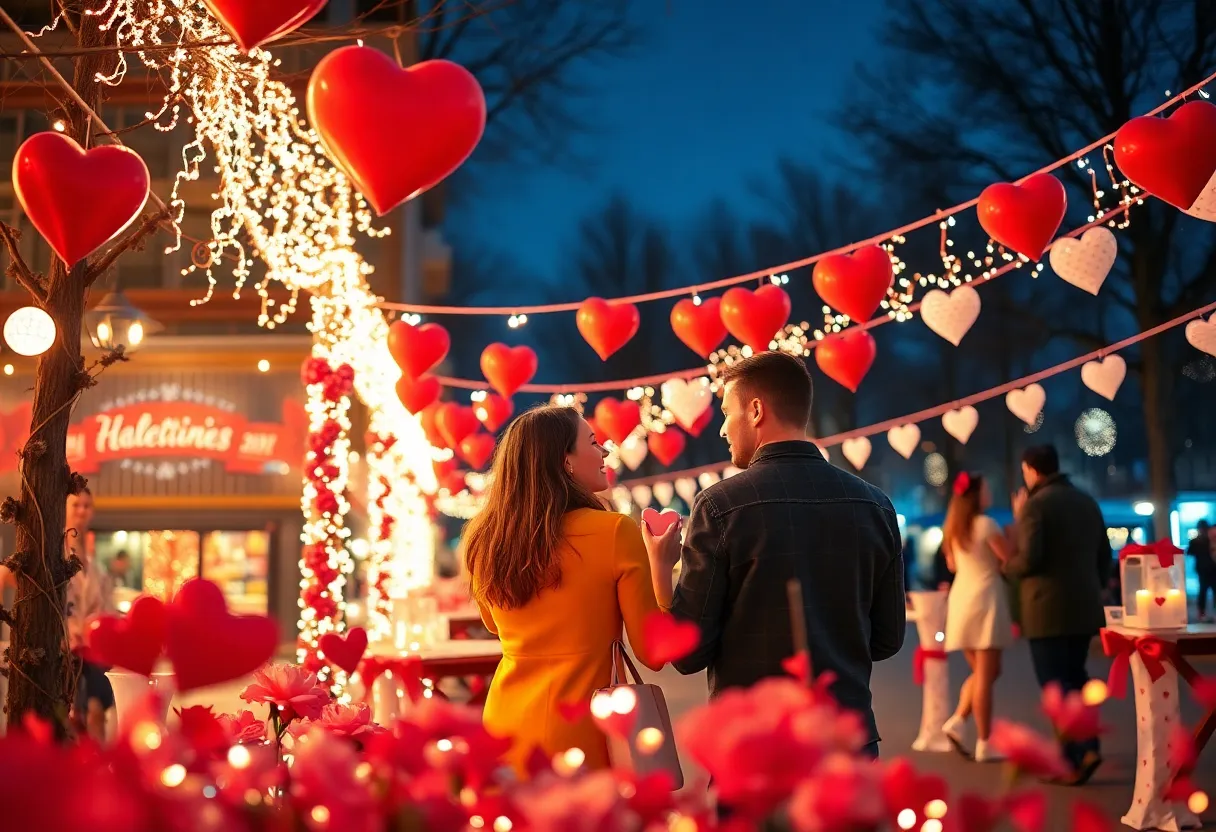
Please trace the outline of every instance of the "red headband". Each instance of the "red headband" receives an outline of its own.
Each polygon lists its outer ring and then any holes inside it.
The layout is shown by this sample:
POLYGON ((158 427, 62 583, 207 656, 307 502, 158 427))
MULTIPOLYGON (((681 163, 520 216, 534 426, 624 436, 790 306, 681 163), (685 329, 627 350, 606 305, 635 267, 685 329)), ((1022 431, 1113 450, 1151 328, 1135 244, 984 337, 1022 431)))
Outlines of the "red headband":
POLYGON ((970 488, 972 481, 968 473, 964 471, 958 475, 953 486, 953 493, 957 496, 962 496, 970 488))

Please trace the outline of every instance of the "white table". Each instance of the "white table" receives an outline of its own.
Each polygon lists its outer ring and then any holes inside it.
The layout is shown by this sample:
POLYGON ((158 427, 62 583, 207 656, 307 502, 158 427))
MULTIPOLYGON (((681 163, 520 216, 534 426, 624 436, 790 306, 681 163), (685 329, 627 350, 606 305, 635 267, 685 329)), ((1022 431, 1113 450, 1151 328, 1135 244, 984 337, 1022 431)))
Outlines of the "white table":
MULTIPOLYGON (((502 645, 497 639, 469 639, 439 642, 413 651, 400 649, 390 642, 381 642, 369 646, 368 659, 390 662, 387 671, 374 678, 370 692, 374 720, 386 726, 394 717, 402 715, 411 705, 403 672, 393 673, 392 663, 418 661, 419 665, 409 672, 417 672, 432 683, 432 695, 443 695, 439 690, 439 683, 448 678, 481 677, 488 684, 502 658, 502 645)), ((468 704, 478 706, 484 704, 485 688, 481 692, 475 693, 468 704)))

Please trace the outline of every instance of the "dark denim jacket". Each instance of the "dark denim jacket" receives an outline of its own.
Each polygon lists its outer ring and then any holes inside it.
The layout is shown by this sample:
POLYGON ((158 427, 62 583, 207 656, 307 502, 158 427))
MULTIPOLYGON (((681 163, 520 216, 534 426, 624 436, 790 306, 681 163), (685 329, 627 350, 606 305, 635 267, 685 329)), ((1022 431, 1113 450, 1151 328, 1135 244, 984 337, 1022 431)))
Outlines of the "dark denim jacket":
POLYGON ((703 636, 698 650, 674 665, 686 675, 708 668, 711 696, 729 687, 748 686, 764 678, 783 675, 782 662, 794 653, 786 584, 792 577, 801 581, 811 660, 815 673, 832 672, 837 678, 833 691, 843 706, 859 712, 866 721, 871 741, 878 739, 869 691, 872 663, 895 655, 902 647, 906 626, 901 537, 892 503, 879 489, 825 461, 814 444, 794 440, 763 445, 746 470, 703 491, 694 502, 682 553, 682 573, 673 598, 673 614, 699 624, 703 636))

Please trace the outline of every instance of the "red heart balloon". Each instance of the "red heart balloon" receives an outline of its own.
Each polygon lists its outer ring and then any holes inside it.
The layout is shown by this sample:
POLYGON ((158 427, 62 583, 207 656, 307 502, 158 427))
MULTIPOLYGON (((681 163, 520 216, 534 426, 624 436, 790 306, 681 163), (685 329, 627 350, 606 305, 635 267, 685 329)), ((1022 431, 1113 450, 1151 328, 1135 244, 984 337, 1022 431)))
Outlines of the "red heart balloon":
POLYGON ((443 480, 445 477, 458 469, 459 465, 455 458, 453 457, 441 461, 436 460, 432 463, 434 472, 437 480, 443 480))
POLYGON ((720 314, 721 299, 717 297, 705 298, 699 305, 687 298, 680 301, 673 307, 671 314, 671 327, 681 341, 701 357, 707 357, 715 350, 726 336, 727 331, 720 314))
POLYGON ((142 159, 128 148, 108 144, 85 151, 71 138, 56 132, 42 132, 32 136, 20 146, 14 159, 12 174, 15 195, 33 225, 46 240, 53 251, 70 267, 87 257, 123 232, 140 214, 147 199, 150 181, 148 170, 142 159))
POLYGON ((633 401, 621 401, 610 398, 604 398, 597 404, 594 413, 596 425, 614 442, 619 445, 640 425, 640 407, 638 403, 633 401))
POLYGON ((622 347, 637 333, 640 323, 640 317, 637 307, 630 303, 616 303, 610 304, 602 299, 593 297, 584 301, 577 311, 576 322, 579 332, 587 343, 592 346, 601 359, 605 360, 622 347))
POLYGON ((475 403, 473 408, 477 417, 490 432, 497 432, 510 418, 513 413, 513 404, 511 400, 495 394, 488 394, 484 400, 475 403))
POLYGON ((319 62, 308 84, 307 105, 309 116, 331 159, 344 171, 381 217, 403 202, 418 195, 442 181, 465 161, 479 142, 486 123, 485 97, 475 77, 461 66, 444 60, 423 61, 402 70, 392 58, 371 47, 348 46, 329 53, 319 62))
POLYGON ((422 429, 427 440, 432 446, 439 448, 451 448, 437 424, 437 415, 443 404, 436 402, 424 408, 419 414, 419 424, 422 429))
POLYGON ((679 513, 671 509, 665 509, 661 512, 648 507, 641 513, 641 519, 650 531, 652 535, 659 536, 663 535, 670 527, 679 523, 681 519, 679 513))
POLYGON ((368 635, 363 627, 353 627, 344 634, 329 632, 321 636, 318 641, 318 646, 326 661, 349 674, 354 674, 368 646, 368 635))
POLYGON ((491 458, 495 447, 495 440, 493 436, 487 433, 479 431, 468 436, 461 440, 458 451, 461 457, 474 469, 482 469, 491 458))
POLYGON ((1144 116, 1132 119, 1119 129, 1114 140, 1114 157, 1120 171, 1138 187, 1184 211, 1194 204, 1216 171, 1216 106, 1207 101, 1197 100, 1183 105, 1166 118, 1144 116))
POLYGON ((241 49, 246 52, 277 39, 302 26, 326 5, 326 0, 248 0, 204 0, 205 4, 220 23, 231 35, 241 49))
POLYGON ((721 319, 726 328, 735 339, 748 346, 755 352, 768 351, 770 343, 787 322, 791 309, 791 302, 786 292, 773 284, 767 284, 754 291, 738 287, 730 289, 722 298, 720 310, 721 319))
POLYGON ((109 615, 99 616, 90 622, 87 633, 87 647, 92 661, 104 666, 120 667, 145 676, 150 676, 164 648, 166 624, 165 606, 159 599, 149 596, 140 596, 134 601, 125 617, 109 615))
POLYGON ((1022 184, 998 183, 986 187, 978 199, 977 212, 982 229, 995 241, 1037 262, 1055 235, 1063 220, 1067 206, 1066 192, 1062 184, 1051 174, 1041 173, 1028 177, 1022 184))
POLYGON ((450 494, 458 494, 466 488, 466 472, 459 470, 453 470, 440 479, 440 486, 448 490, 450 494))
POLYGON ((815 290, 826 305, 858 322, 867 321, 879 307, 894 279, 894 272, 889 253, 878 244, 862 248, 851 254, 832 255, 817 262, 814 268, 812 280, 815 290))
POLYGON ((441 405, 435 417, 435 424, 450 449, 457 450, 463 439, 477 431, 479 424, 476 416, 471 407, 463 406, 450 402, 441 405))
POLYGON ((509 397, 530 381, 537 371, 538 362, 535 352, 527 346, 508 347, 501 343, 493 343, 484 349, 481 356, 480 363, 483 375, 492 387, 504 396, 509 397))
POLYGON ((597 443, 602 445, 611 439, 599 426, 594 417, 585 417, 583 418, 592 429, 595 435, 597 443))
POLYGON ((265 616, 235 616, 228 612, 223 594, 217 585, 209 581, 195 578, 185 581, 167 608, 166 652, 175 669, 177 690, 184 692, 236 679, 251 673, 272 658, 278 646, 278 628, 273 620, 265 616))
POLYGON ((715 408, 711 407, 707 407, 695 421, 692 425, 686 427, 687 433, 694 437, 699 437, 703 430, 708 426, 712 419, 713 413, 715 408))
POLYGON ((868 331, 850 327, 839 334, 830 336, 819 342, 815 351, 816 360, 821 370, 831 378, 852 392, 856 392, 858 386, 870 368, 876 356, 876 343, 868 331))
POLYGON ((424 375, 414 379, 407 375, 402 375, 395 386, 398 397, 409 413, 418 414, 438 399, 442 389, 442 385, 435 376, 424 375))
POLYGON ((681 431, 673 426, 668 426, 664 432, 650 432, 647 437, 647 443, 650 451, 663 465, 668 466, 683 452, 685 445, 685 436, 681 431))
POLYGON ((404 374, 413 380, 431 370, 443 361, 447 355, 450 347, 450 336, 446 329, 439 324, 429 323, 416 327, 403 320, 398 320, 389 327, 387 340, 390 353, 404 374))

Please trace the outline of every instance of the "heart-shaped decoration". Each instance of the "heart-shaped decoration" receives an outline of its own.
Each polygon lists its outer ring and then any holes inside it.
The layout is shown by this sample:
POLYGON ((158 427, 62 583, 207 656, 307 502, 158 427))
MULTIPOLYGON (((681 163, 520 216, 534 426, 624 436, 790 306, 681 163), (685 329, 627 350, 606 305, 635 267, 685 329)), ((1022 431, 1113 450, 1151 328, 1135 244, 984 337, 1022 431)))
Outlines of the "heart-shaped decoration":
POLYGON ((691 506, 696 496, 698 489, 697 483, 695 479, 691 477, 683 477, 677 479, 674 484, 674 488, 676 493, 686 505, 691 506))
POLYGON ((247 0, 203 0, 212 14, 231 35, 242 51, 246 52, 277 39, 300 27, 318 13, 326 4, 326 0, 258 0, 254 3, 247 0))
POLYGON ((609 303, 600 298, 593 297, 583 301, 576 314, 576 325, 583 338, 595 351, 601 360, 605 360, 622 347, 636 334, 640 325, 640 317, 637 307, 630 303, 609 303))
POLYGON ((492 343, 484 349, 481 356, 480 363, 483 375, 493 388, 507 398, 511 396, 534 377, 538 366, 537 356, 533 350, 526 346, 509 347, 501 343, 492 343))
POLYGON ((1109 400, 1113 401, 1126 375, 1126 362, 1119 355, 1110 355, 1102 359, 1088 362, 1082 366, 1081 371, 1082 380, 1085 386, 1109 400))
POLYGON ((856 392, 860 383, 867 373, 876 357, 876 343, 868 331, 857 328, 849 328, 840 333, 829 336, 818 342, 815 351, 816 363, 826 375, 852 392, 856 392))
POLYGON ((636 471, 645 459, 649 452, 648 443, 636 435, 630 435, 622 442, 618 444, 617 451, 618 457, 630 471, 636 471))
POLYGON ((755 352, 767 351, 771 342, 787 323, 792 308, 788 294, 776 285, 766 284, 754 292, 737 286, 726 292, 721 301, 720 310, 721 321, 735 339, 748 346, 755 352))
POLYGON ((880 245, 870 245, 849 254, 832 255, 817 262, 814 268, 812 280, 814 288, 824 303, 855 321, 864 322, 872 316, 886 295, 894 278, 893 266, 888 252, 880 245))
POLYGON ((442 391, 442 385, 435 376, 424 375, 415 379, 403 374, 396 384, 396 392, 400 401, 409 413, 416 415, 432 404, 437 401, 442 391))
POLYGON ((741 469, 732 465, 723 469, 722 474, 722 479, 728 479, 742 472, 741 469))
POLYGON ((1044 832, 1047 812, 1047 797, 1042 791, 1025 791, 1011 795, 1007 798, 1005 811, 1013 828, 1019 832, 1044 832))
POLYGON ((1166 598, 1162 596, 1157 596, 1153 598, 1155 602, 1159 607, 1165 605, 1166 598))
POLYGON ((653 431, 647 434, 647 444, 651 453, 665 466, 670 466, 679 455, 683 452, 686 440, 684 434, 672 425, 660 433, 653 431))
POLYGON ((454 470, 444 474, 442 477, 438 478, 438 482, 441 488, 445 489, 451 494, 458 494, 466 489, 468 472, 460 470, 454 470))
POLYGON ((89 624, 86 636, 90 660, 100 665, 119 667, 144 676, 151 676, 157 661, 164 649, 166 626, 166 607, 159 599, 149 596, 140 596, 134 601, 125 617, 105 615, 93 619, 89 624))
POLYGON ((489 432, 496 432, 509 420, 513 413, 513 404, 510 398, 505 398, 495 394, 488 394, 483 400, 475 402, 473 406, 475 414, 489 432))
POLYGON ((368 636, 364 627, 352 627, 344 634, 329 632, 322 635, 317 642, 325 660, 348 674, 354 674, 368 647, 368 636))
POLYGON ((700 436, 703 430, 709 425, 712 420, 713 414, 713 408, 706 408, 693 424, 686 426, 686 430, 691 436, 696 437, 700 436))
POLYGON ((1216 173, 1205 186, 1203 191, 1192 205, 1185 213, 1199 219, 1210 222, 1216 222, 1216 173))
POLYGON ((120 146, 108 145, 85 151, 73 139, 57 132, 49 131, 34 134, 19 147, 13 162, 12 178, 15 195, 32 224, 69 268, 87 257, 118 236, 138 218, 147 200, 150 178, 146 165, 134 151, 120 146))
POLYGON ((676 378, 664 382, 661 388, 662 403, 672 414, 680 425, 688 429, 695 424, 709 408, 713 400, 713 396, 708 378, 701 377, 688 381, 676 378))
POLYGON ((273 657, 278 645, 278 628, 273 620, 265 616, 242 616, 229 614, 222 592, 217 585, 209 581, 195 578, 185 582, 167 607, 166 652, 174 668, 178 691, 185 692, 239 678, 251 673, 273 657))
POLYGON ((458 168, 472 152, 482 136, 487 118, 484 94, 475 77, 460 65, 442 60, 423 61, 403 69, 385 53, 366 46, 347 46, 329 53, 317 64, 308 85, 307 106, 310 120, 319 135, 330 159, 348 175, 379 216, 434 186, 458 168))
POLYGON ((643 644, 652 663, 660 664, 677 661, 691 654, 699 646, 701 636, 700 629, 695 623, 678 619, 668 613, 656 612, 648 615, 643 624, 643 644))
POLYGON ((977 318, 981 309, 981 300, 978 293, 972 286, 962 285, 948 294, 942 290, 934 289, 926 294, 921 304, 921 316, 926 325, 934 332, 957 347, 977 318))
POLYGON ((681 517, 679 513, 669 509, 660 512, 648 507, 641 514, 642 521, 654 536, 662 536, 670 528, 680 523, 681 517))
POLYGON ((668 506, 672 501, 675 495, 675 490, 673 484, 669 482, 659 482, 654 485, 652 490, 654 496, 662 506, 668 506))
POLYGON ((418 414, 419 424, 429 444, 437 448, 451 448, 437 424, 438 411, 444 406, 437 401, 423 408, 418 414))
POLYGON ((1120 171, 1134 184, 1156 197, 1184 211, 1192 207, 1216 172, 1216 105, 1196 99, 1178 108, 1168 117, 1145 116, 1132 119, 1119 129, 1114 138, 1114 159, 1120 171))
POLYGON ((697 481, 702 489, 707 489, 721 480, 720 475, 712 471, 707 471, 698 476, 697 481))
POLYGON ((643 484, 633 486, 630 491, 630 495, 633 503, 639 508, 646 509, 651 503, 653 496, 651 488, 643 484))
POLYGON ((1095 296, 1113 267, 1118 254, 1118 244, 1115 235, 1107 228, 1099 226, 1087 230, 1080 238, 1062 237, 1053 242, 1049 254, 1049 261, 1052 268, 1061 279, 1095 296))
POLYGON ((611 440, 619 446, 623 444, 626 438, 639 426, 641 421, 639 403, 628 400, 622 401, 610 398, 604 398, 597 404, 594 413, 596 424, 611 440))
POLYGON ((865 436, 847 439, 841 444, 841 451, 846 460, 858 471, 862 470, 872 453, 872 443, 865 436))
POLYGON ((462 440, 477 431, 479 422, 472 408, 448 402, 440 406, 435 417, 435 423, 448 448, 457 450, 462 440))
POLYGON ((1056 233, 1065 215, 1067 204, 1065 189, 1058 179, 1046 172, 1027 177, 1021 184, 999 183, 987 186, 978 199, 977 212, 981 227, 996 242, 1037 262, 1056 233))
POLYGON ((679 339, 699 356, 705 358, 715 351, 727 335, 727 331, 721 317, 721 299, 717 297, 703 299, 700 305, 691 299, 682 299, 674 305, 670 318, 672 329, 679 339))
POLYGON ((906 459, 910 459, 919 444, 921 432, 918 426, 912 422, 889 429, 887 435, 888 441, 891 447, 906 459))
POLYGON ((966 444, 978 424, 978 411, 972 406, 968 405, 958 409, 949 411, 943 415, 942 420, 943 427, 946 432, 962 444, 966 444))
POLYGON ((403 320, 398 320, 389 326, 387 338, 388 349, 405 376, 415 379, 433 369, 445 359, 450 349, 450 337, 448 331, 440 324, 428 323, 416 327, 403 320))
POLYGON ((493 436, 487 433, 478 431, 465 437, 459 442, 458 453, 471 467, 478 470, 482 469, 491 458, 495 447, 495 440, 493 436))
POLYGON ((1185 329, 1185 336, 1188 342, 1197 349, 1210 355, 1216 356, 1216 314, 1214 314, 1205 321, 1201 319, 1189 322, 1185 329))
POLYGON ((1010 391, 1006 397, 1007 408, 1016 416, 1028 425, 1034 425, 1045 404, 1046 398, 1045 391, 1038 383, 1029 385, 1023 389, 1010 391))

